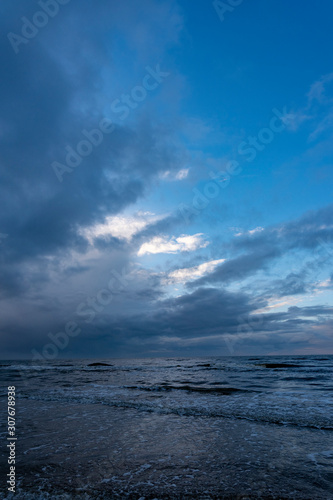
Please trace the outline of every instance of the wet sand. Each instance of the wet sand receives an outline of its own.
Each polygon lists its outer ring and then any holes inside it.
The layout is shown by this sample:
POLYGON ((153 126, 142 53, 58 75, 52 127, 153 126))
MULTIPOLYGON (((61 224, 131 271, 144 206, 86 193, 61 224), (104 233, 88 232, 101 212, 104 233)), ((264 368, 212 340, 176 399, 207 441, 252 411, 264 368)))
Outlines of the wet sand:
MULTIPOLYGON (((243 419, 227 419, 140 412, 134 409, 115 408, 105 405, 81 405, 29 400, 21 400, 18 408, 17 435, 17 475, 19 488, 15 498, 69 498, 96 499, 100 498, 161 499, 238 499, 242 498, 285 499, 333 499, 333 474, 331 466, 333 458, 332 433, 328 431, 251 422, 243 419)), ((1 471, 7 471, 6 456, 1 456, 1 471)))

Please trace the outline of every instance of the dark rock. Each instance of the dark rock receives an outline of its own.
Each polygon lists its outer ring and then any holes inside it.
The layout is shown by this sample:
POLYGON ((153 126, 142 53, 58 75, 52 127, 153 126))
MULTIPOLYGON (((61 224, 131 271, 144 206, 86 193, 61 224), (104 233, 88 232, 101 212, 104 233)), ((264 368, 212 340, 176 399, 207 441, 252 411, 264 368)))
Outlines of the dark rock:
POLYGON ((300 365, 283 363, 267 363, 263 364, 259 364, 255 366, 262 366, 268 368, 282 368, 297 367, 297 368, 301 367, 300 365))
POLYGON ((112 365, 105 363, 98 362, 94 362, 94 363, 89 364, 86 366, 112 366, 112 365))

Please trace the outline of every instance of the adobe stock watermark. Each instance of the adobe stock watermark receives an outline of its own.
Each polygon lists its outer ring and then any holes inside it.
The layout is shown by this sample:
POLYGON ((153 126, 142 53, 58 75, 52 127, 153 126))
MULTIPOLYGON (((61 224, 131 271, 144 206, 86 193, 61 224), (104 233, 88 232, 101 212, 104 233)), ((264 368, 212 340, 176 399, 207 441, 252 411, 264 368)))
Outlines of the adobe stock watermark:
MULTIPOLYGON (((238 316, 237 321, 238 319, 237 333, 232 335, 225 335, 223 339, 229 351, 230 355, 235 355, 235 348, 236 344, 241 344, 247 336, 258 332, 263 328, 267 313, 260 313, 238 316)), ((321 265, 333 259, 333 239, 326 239, 326 242, 322 237, 318 237, 316 241, 318 244, 312 253, 312 257, 321 259, 321 265)), ((290 296, 299 295, 298 290, 302 290, 304 286, 304 280, 295 273, 293 274, 289 274, 284 280, 286 288, 290 291, 290 296)), ((299 265, 299 268, 310 265, 308 264, 307 255, 299 265)))
MULTIPOLYGON (((197 215, 205 209, 213 199, 219 196, 222 192, 230 183, 232 178, 240 174, 243 168, 238 160, 232 160, 227 163, 224 170, 218 172, 210 171, 209 174, 211 180, 207 182, 201 191, 197 188, 193 188, 194 195, 190 205, 182 203, 178 206, 178 210, 187 224, 189 223, 192 217, 197 215)), ((268 126, 261 129, 256 136, 248 136, 247 140, 241 142, 238 146, 237 151, 240 156, 246 156, 245 161, 249 162, 253 162, 259 153, 263 151, 274 139, 276 135, 284 131, 287 125, 288 113, 285 106, 281 112, 275 108, 272 111, 273 115, 269 122, 268 126)))
MULTIPOLYGON (((97 127, 91 130, 82 129, 81 133, 85 138, 78 142, 75 148, 67 144, 65 149, 67 153, 65 157, 65 162, 61 163, 56 161, 52 162, 51 166, 59 182, 63 182, 63 177, 65 173, 70 173, 81 164, 84 158, 89 156, 93 151, 97 147, 103 142, 104 136, 112 133, 115 129, 114 123, 109 118, 102 118, 97 127)), ((119 115, 119 119, 123 121, 130 115, 131 111, 136 109, 147 97, 149 93, 156 89, 170 73, 161 71, 159 63, 154 69, 149 66, 145 68, 147 72, 143 78, 141 84, 134 86, 129 94, 123 94, 118 98, 112 101, 111 106, 111 110, 114 114, 119 115)))
MULTIPOLYGON (((101 288, 93 297, 89 296, 76 307, 75 314, 80 318, 84 318, 84 322, 88 324, 92 323, 98 314, 102 312, 112 301, 115 295, 126 289, 133 278, 130 273, 126 273, 124 269, 120 273, 115 270, 110 271, 111 277, 104 288, 101 288)), ((61 331, 54 334, 50 331, 47 335, 49 341, 45 343, 40 351, 34 348, 31 351, 33 363, 38 361, 38 365, 32 367, 38 370, 41 363, 45 364, 56 359, 61 351, 68 347, 71 339, 78 336, 82 331, 78 323, 75 318, 66 322, 61 331)), ((21 368, 19 371, 23 381, 26 385, 25 375, 25 371, 21 368)))
POLYGON ((213 6, 221 22, 223 22, 225 18, 224 16, 226 13, 230 13, 234 11, 236 7, 240 6, 243 2, 245 0, 224 0, 226 1, 218 0, 214 0, 213 2, 213 6))
POLYGON ((11 32, 7 33, 7 37, 15 53, 18 54, 20 47, 22 44, 26 45, 31 40, 37 36, 40 30, 46 26, 51 18, 56 17, 60 10, 60 6, 68 4, 70 0, 40 0, 38 3, 42 10, 36 11, 30 20, 26 17, 21 17, 22 24, 21 35, 11 32))
POLYGON ((241 343, 244 339, 244 334, 247 335, 257 331, 263 326, 264 322, 264 314, 262 313, 260 314, 249 314, 246 316, 239 316, 237 319, 239 323, 237 330, 237 334, 233 336, 231 335, 224 336, 223 339, 231 355, 235 355, 235 345, 241 343))

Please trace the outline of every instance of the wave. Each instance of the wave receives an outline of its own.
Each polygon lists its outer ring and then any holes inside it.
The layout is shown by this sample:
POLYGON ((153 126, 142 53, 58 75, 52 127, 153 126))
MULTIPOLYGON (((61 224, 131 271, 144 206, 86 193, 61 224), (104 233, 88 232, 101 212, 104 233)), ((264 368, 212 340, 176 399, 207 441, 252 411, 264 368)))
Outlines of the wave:
POLYGON ((170 414, 189 417, 221 418, 239 420, 245 420, 258 423, 282 426, 288 426, 313 429, 323 431, 333 431, 333 426, 324 421, 311 422, 303 420, 298 420, 283 416, 275 415, 271 412, 263 414, 247 414, 240 411, 223 409, 211 409, 204 407, 199 407, 177 406, 177 407, 158 405, 147 401, 143 402, 106 399, 102 397, 92 397, 80 395, 67 397, 61 396, 57 398, 55 395, 51 396, 43 395, 45 396, 33 396, 25 397, 25 399, 54 402, 58 401, 76 404, 101 404, 115 408, 130 409, 152 413, 163 414, 170 414))
POLYGON ((303 365, 294 364, 284 363, 263 363, 262 364, 258 364, 254 365, 257 366, 275 369, 278 368, 302 368, 305 366, 303 365))
POLYGON ((34 370, 38 371, 47 370, 62 370, 65 368, 71 368, 80 370, 81 368, 76 365, 56 365, 44 364, 40 365, 34 364, 23 364, 21 365, 0 365, 0 368, 2 368, 15 371, 28 370, 34 370))
POLYGON ((325 376, 321 375, 316 375, 318 376, 297 376, 291 377, 293 376, 284 377, 280 380, 287 381, 313 381, 311 380, 319 381, 330 380, 330 377, 325 376))
POLYGON ((229 395, 238 392, 256 392, 254 391, 250 391, 246 389, 242 389, 231 387, 205 387, 185 385, 170 385, 163 384, 155 386, 137 386, 139 385, 131 386, 123 386, 123 388, 128 389, 140 390, 147 391, 158 391, 156 392, 162 391, 183 390, 189 392, 196 392, 205 393, 210 394, 208 393, 216 394, 229 395))

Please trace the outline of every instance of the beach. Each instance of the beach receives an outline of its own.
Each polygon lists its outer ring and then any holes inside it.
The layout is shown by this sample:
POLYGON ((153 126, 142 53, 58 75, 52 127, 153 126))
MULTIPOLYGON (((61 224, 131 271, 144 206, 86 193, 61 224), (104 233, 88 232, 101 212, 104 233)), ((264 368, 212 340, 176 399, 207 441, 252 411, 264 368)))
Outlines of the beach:
MULTIPOLYGON (((28 384, 19 383, 21 375, 17 375, 17 492, 14 498, 69 498, 198 499, 238 498, 289 499, 333 499, 332 480, 333 447, 330 406, 332 399, 326 399, 326 413, 317 405, 321 402, 313 388, 313 395, 309 389, 305 403, 305 384, 321 382, 321 394, 330 382, 322 381, 332 367, 332 356, 321 362, 313 359, 293 360, 300 367, 272 368, 260 365, 268 360, 213 358, 202 360, 109 360, 110 366, 88 366, 89 361, 58 362, 48 367, 26 368, 28 384), (270 411, 264 410, 272 395, 277 403, 270 411), (279 399, 288 397, 289 407, 283 408, 279 399), (299 382, 306 372, 311 381, 299 382), (292 398, 298 385, 298 397, 292 398), (256 401, 256 416, 253 406, 256 401), (258 376, 263 378, 259 385, 258 376)), ((8 367, 1 372, 14 379, 15 369, 8 367)), ((1 469, 6 472, 6 455, 2 453, 1 469)), ((4 498, 13 498, 4 492, 4 498)))

